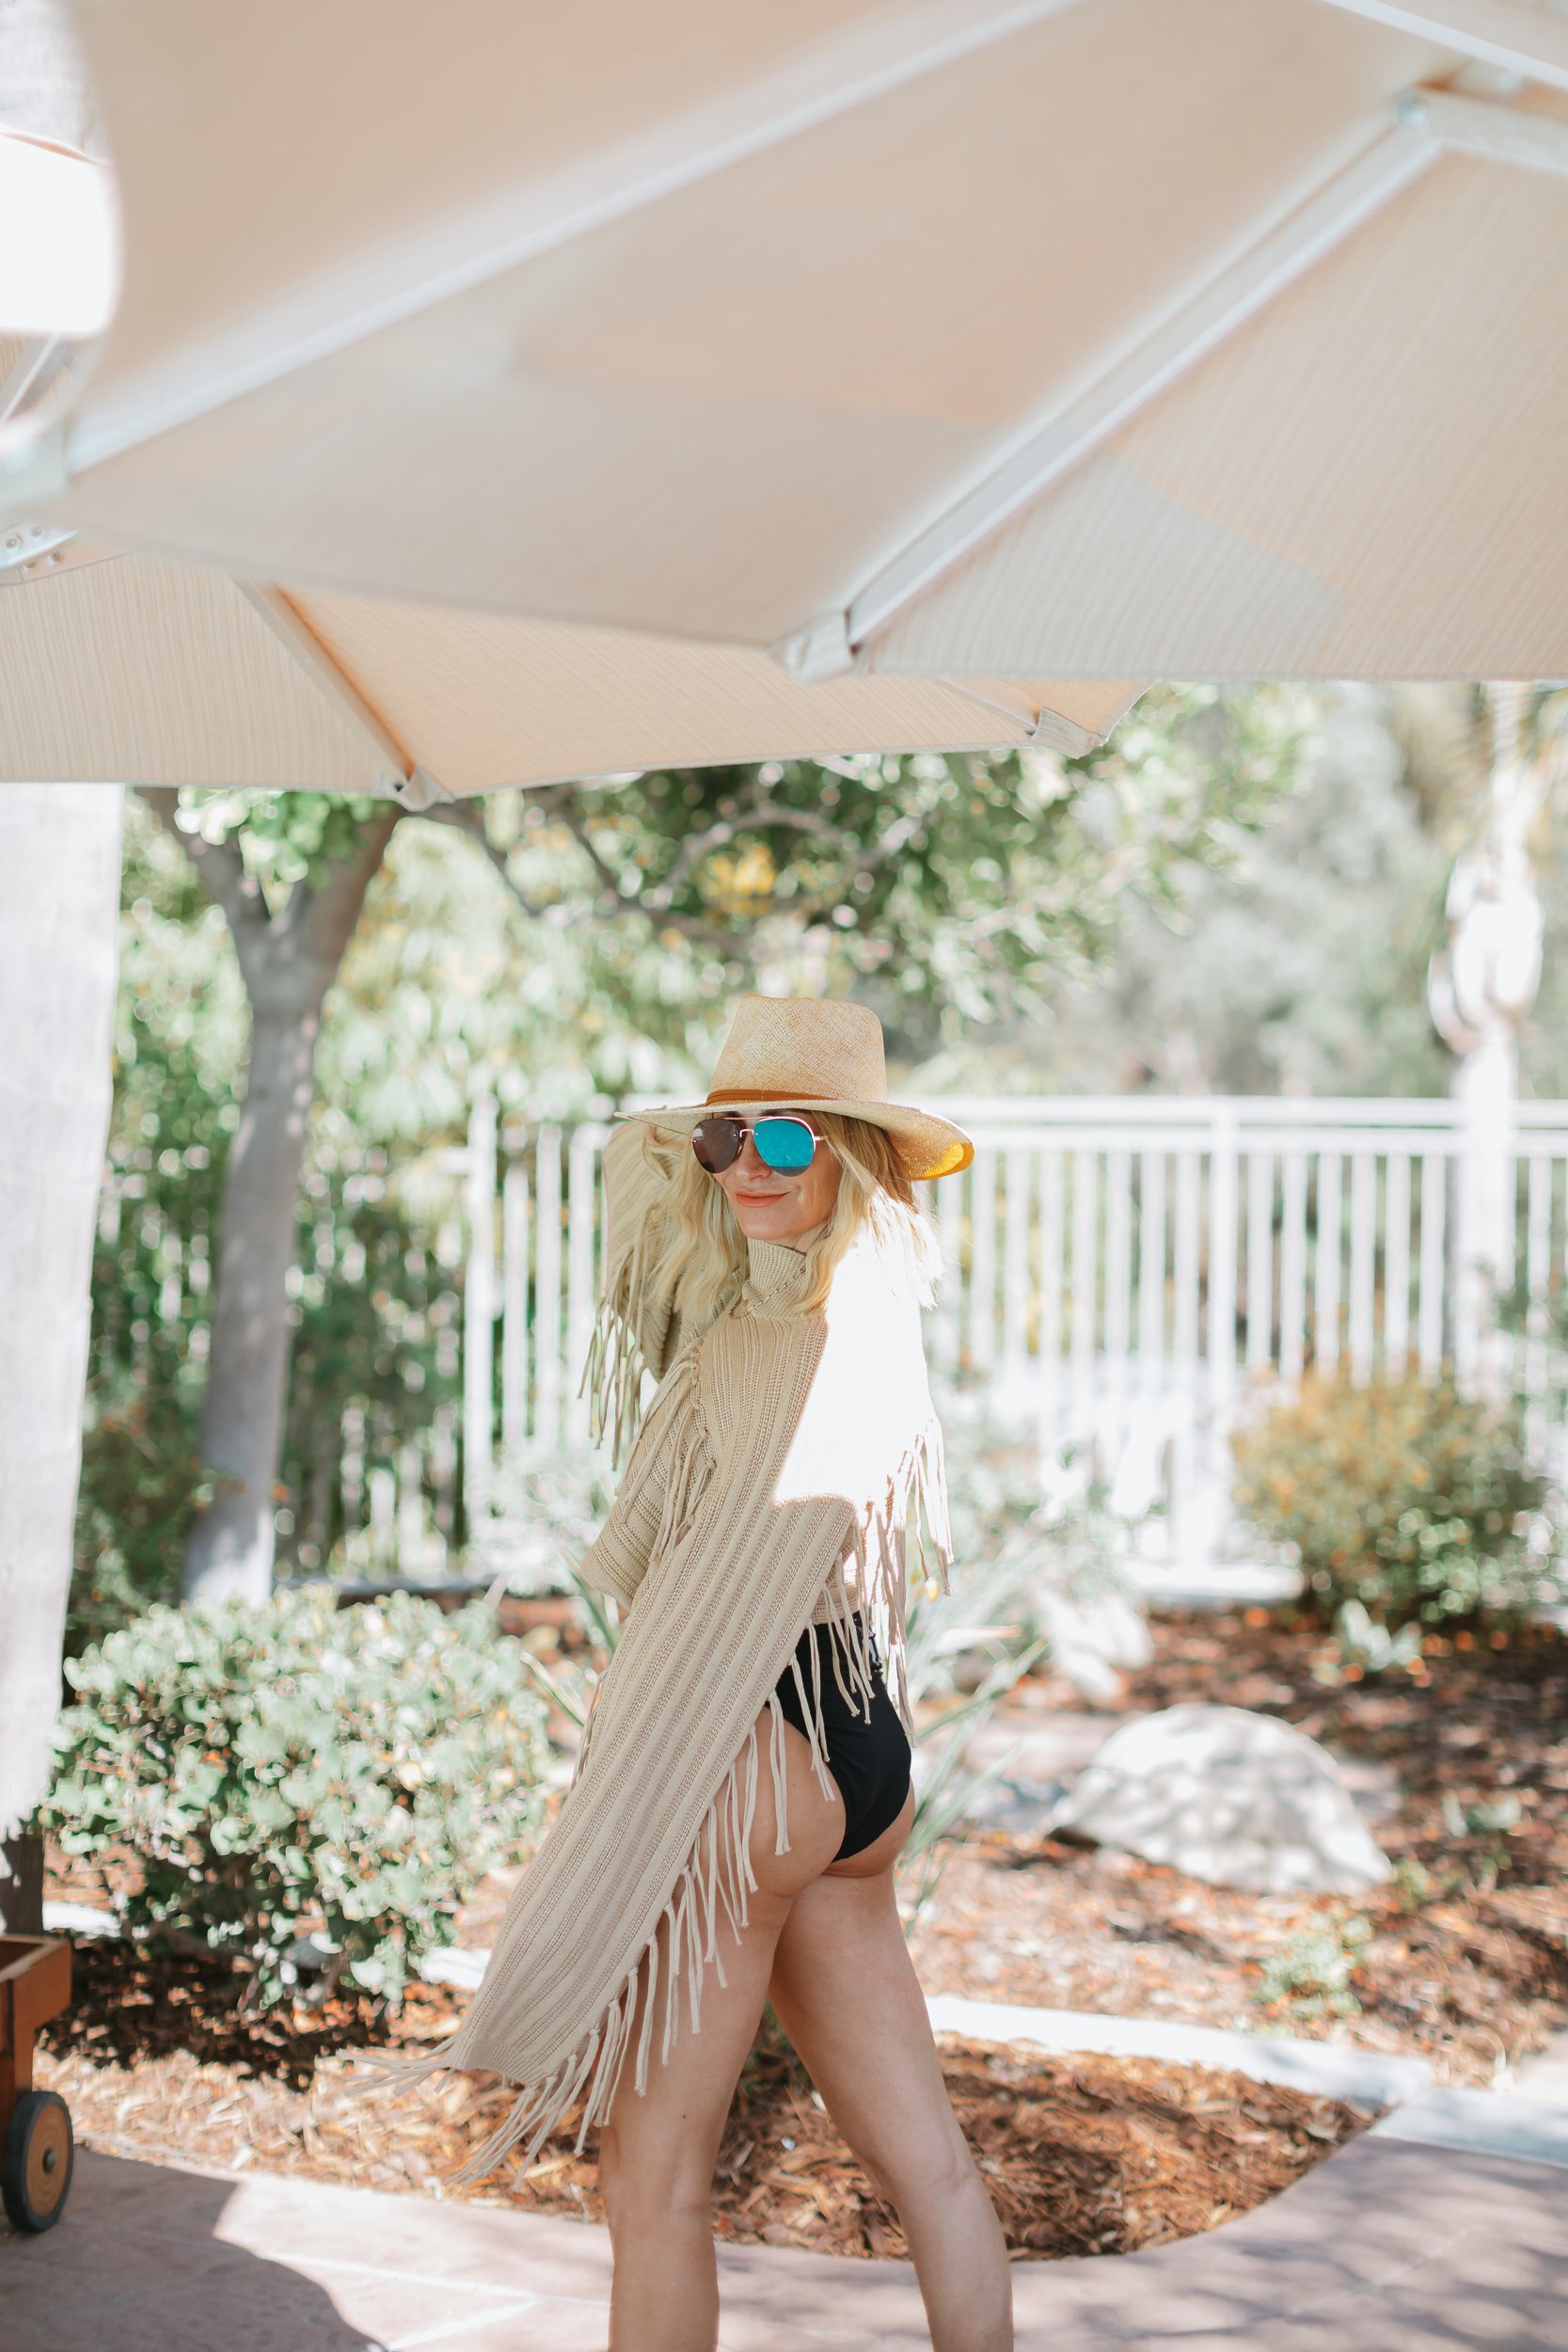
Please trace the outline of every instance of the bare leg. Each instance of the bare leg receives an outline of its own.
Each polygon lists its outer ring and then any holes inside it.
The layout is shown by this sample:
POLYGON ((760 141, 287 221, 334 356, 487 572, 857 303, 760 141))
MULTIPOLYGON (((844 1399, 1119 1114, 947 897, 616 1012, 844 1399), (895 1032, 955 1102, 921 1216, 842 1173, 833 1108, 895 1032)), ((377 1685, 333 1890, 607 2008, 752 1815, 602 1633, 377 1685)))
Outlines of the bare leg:
MULTIPOLYGON (((710 2352, 718 2337, 718 2284, 710 2210, 714 2166, 733 2092, 760 2020, 779 1937, 796 1897, 830 1862, 843 1837, 845 1814, 839 1795, 825 1799, 811 1771, 806 1740, 785 1726, 789 1852, 774 1854, 776 1828, 771 1780, 764 1745, 751 1853, 759 1886, 751 1899, 749 1923, 738 1947, 721 1931, 725 1987, 710 1973, 702 1996, 700 2031, 693 2033, 687 2014, 667 2064, 657 2056, 663 2015, 662 1949, 655 2045, 644 2095, 638 2095, 628 2066, 600 2139, 600 2178, 614 2249, 610 2352, 710 2352)), ((768 1738, 768 1715, 758 1722, 759 1743, 768 1738)))
POLYGON ((902 1819, 865 1853, 834 1867, 798 1896, 777 1940, 770 1993, 777 2012, 836 2122, 878 2188, 893 2203, 906 2230, 936 2352, 1012 2352, 1010 2272, 1002 2231, 948 2100, 924 2000, 906 1947, 895 1899, 891 1867, 910 1824, 902 1819))

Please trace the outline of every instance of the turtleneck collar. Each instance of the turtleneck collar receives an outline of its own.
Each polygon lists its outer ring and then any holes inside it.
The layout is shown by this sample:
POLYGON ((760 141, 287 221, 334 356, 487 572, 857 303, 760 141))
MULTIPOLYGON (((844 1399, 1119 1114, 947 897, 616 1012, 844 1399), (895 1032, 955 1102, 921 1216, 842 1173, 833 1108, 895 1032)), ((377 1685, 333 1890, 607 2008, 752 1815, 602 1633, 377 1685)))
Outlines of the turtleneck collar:
POLYGON ((757 1240, 748 1240, 748 1275, 742 1297, 754 1312, 787 1313, 794 1309, 806 1289, 810 1260, 805 1253, 784 1246, 757 1240))

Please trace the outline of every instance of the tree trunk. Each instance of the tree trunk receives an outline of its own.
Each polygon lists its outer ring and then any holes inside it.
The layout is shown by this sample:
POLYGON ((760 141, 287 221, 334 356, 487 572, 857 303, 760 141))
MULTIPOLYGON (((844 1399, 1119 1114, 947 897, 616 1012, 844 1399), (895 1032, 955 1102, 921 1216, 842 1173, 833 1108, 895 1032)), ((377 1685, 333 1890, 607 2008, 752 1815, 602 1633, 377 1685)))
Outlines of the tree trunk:
POLYGON ((275 1514, 289 1350, 287 1281, 294 1252, 298 1186, 314 1089, 314 1062, 322 1009, 400 813, 395 805, 362 827, 353 858, 330 866, 319 882, 295 884, 281 914, 271 915, 234 843, 212 844, 179 829, 177 792, 159 787, 142 792, 190 858, 229 924, 249 998, 252 1031, 245 1103, 225 1169, 200 1451, 214 1484, 212 1502, 195 1518, 187 1541, 183 1582, 186 1599, 264 1601, 270 1592, 275 1547, 275 1514))
POLYGON ((0 793, 0 996, 8 1014, 0 1032, 0 1294, 6 1304, 0 1323, 0 1837, 8 1836, 31 1813, 48 1780, 51 1732, 59 1705, 62 1636, 70 1581, 89 1323, 93 1230, 110 1102, 121 800, 119 787, 11 784, 0 793))
POLYGON ((217 1600, 235 1595, 260 1601, 270 1592, 274 1552, 275 1507, 288 1359, 287 1282, 295 1248, 297 1196, 314 1083, 314 1059, 325 983, 293 1004, 276 988, 264 1010, 254 1008, 246 1092, 224 1177, 207 1383, 198 1445, 213 1480, 213 1500, 194 1521, 185 1549, 184 1586, 186 1597, 217 1600))
POLYGON ((44 1839, 40 1834, 27 1833, 0 1842, 0 1934, 39 1936, 43 1931, 44 1839))

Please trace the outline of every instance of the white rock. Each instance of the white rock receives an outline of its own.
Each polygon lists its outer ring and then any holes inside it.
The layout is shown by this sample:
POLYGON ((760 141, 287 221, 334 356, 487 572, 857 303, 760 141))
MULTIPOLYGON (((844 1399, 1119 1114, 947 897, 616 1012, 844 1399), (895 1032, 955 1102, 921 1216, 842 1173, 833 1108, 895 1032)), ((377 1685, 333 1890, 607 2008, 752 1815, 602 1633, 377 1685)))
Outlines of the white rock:
POLYGON ((1280 1720, 1234 1708, 1186 1704, 1141 1718, 1112 1734, 1070 1790, 1052 1810, 1048 1826, 1171 1867, 1212 1883, 1270 1893, 1353 1892, 1386 1881, 1391 1866, 1368 1831, 1335 1761, 1319 1744, 1280 1720))
POLYGON ((1036 1590, 1033 1607, 1041 1629, 1050 1638, 1050 1665, 1091 1703, 1112 1705, 1121 1693, 1123 1674, 1149 1663, 1153 1650, 1146 1620, 1134 1601, 1113 1592, 1088 1602, 1074 1601, 1042 1584, 1036 1590))

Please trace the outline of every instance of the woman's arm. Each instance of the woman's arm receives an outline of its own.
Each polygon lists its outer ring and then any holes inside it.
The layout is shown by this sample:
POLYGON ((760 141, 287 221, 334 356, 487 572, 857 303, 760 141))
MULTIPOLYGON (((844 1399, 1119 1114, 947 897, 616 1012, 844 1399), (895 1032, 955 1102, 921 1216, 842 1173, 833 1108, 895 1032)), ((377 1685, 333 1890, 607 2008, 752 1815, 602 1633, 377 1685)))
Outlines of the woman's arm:
POLYGON ((606 1522, 579 1565, 578 1574, 588 1582, 611 1594, 624 1607, 630 1604, 644 1575, 664 1521, 673 1485, 689 1493, 711 1467, 696 1396, 695 1365, 690 1356, 677 1361, 651 1403, 606 1522))

